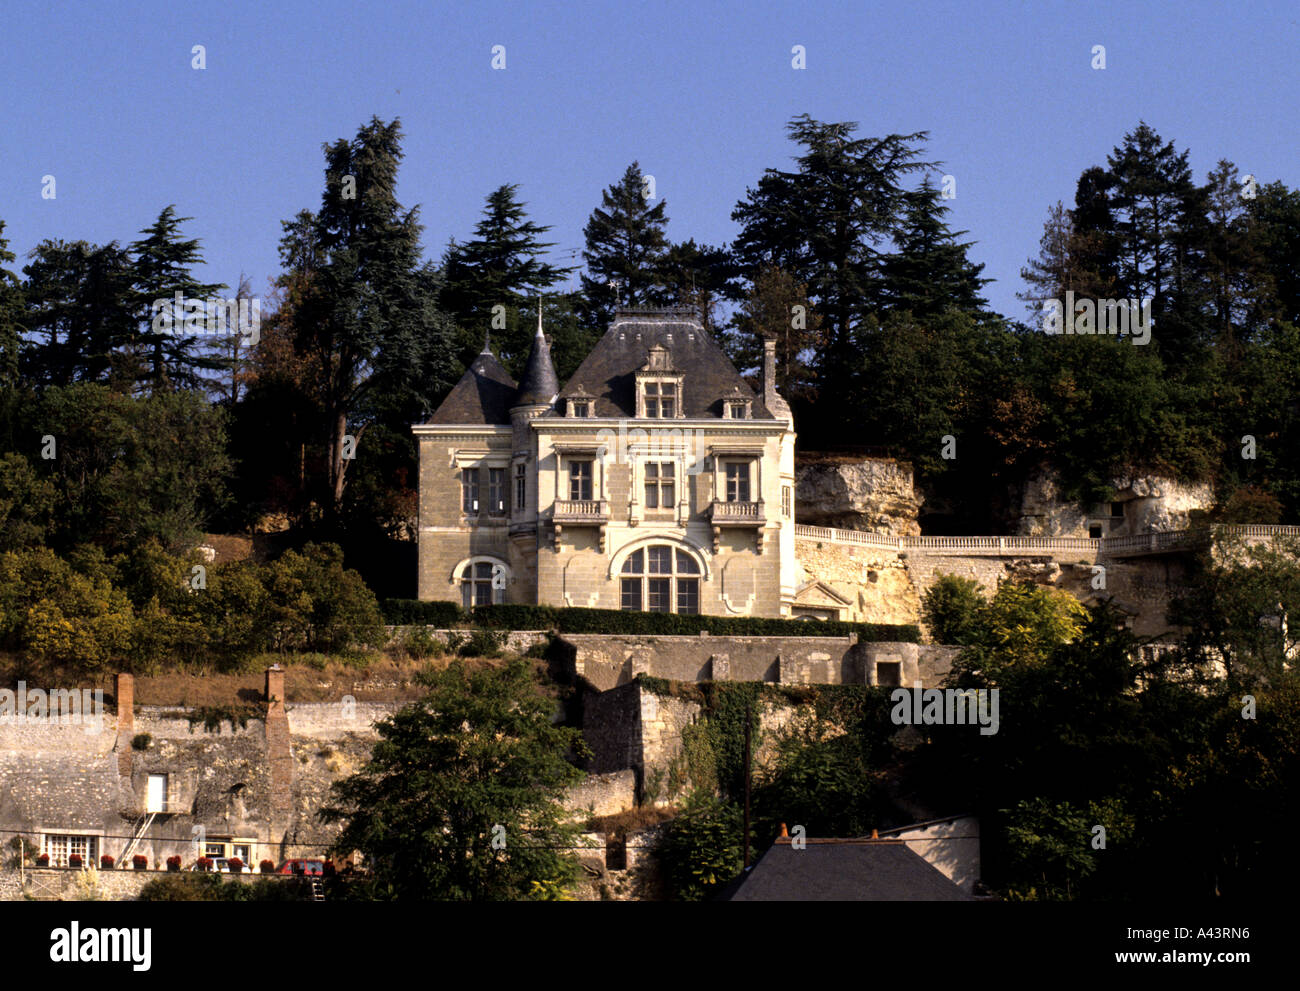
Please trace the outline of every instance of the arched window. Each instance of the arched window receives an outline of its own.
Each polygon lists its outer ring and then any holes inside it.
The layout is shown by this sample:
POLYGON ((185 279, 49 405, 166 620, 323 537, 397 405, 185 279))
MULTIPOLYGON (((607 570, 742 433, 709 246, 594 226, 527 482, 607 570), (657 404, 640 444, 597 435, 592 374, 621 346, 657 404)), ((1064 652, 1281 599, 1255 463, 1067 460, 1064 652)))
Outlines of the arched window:
POLYGON ((667 545, 655 545, 633 551, 624 562, 620 577, 621 609, 631 611, 670 612, 693 614, 699 613, 699 565, 688 553, 667 545))
POLYGON ((474 606, 505 603, 504 593, 508 578, 508 571, 502 563, 479 559, 465 564, 460 573, 459 577, 462 590, 462 606, 467 609, 474 606))

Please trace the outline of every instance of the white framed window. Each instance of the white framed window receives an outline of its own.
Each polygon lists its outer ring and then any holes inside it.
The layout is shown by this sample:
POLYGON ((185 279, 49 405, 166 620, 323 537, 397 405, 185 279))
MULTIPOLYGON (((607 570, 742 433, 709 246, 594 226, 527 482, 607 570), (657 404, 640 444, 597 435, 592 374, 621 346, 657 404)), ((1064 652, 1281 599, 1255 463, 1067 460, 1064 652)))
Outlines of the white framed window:
POLYGON ((570 501, 585 501, 593 499, 593 489, 592 485, 593 473, 593 462, 589 460, 575 460, 569 461, 570 501))
POLYGON ((459 577, 462 591, 462 606, 467 609, 475 606, 504 603, 505 599, 504 593, 508 578, 506 568, 498 562, 480 560, 472 561, 464 566, 459 577))
POLYGON ((590 418, 592 415, 592 401, 583 399, 581 400, 570 400, 569 405, 569 416, 575 418, 590 418))
POLYGON ((633 551, 625 560, 620 573, 620 609, 628 611, 669 612, 685 614, 697 614, 699 610, 700 567, 691 555, 680 549, 665 545, 653 545, 633 551))
POLYGON ((724 407, 725 413, 725 418, 734 419, 748 419, 752 418, 751 409, 751 403, 746 400, 727 400, 724 407))
POLYGON ((515 466, 515 501, 514 506, 515 512, 521 512, 526 508, 527 500, 527 465, 520 463, 515 466))
POLYGON ((676 418, 678 406, 678 389, 676 381, 649 380, 643 383, 643 409, 645 418, 676 418))
POLYGON ((477 514, 479 510, 479 471, 477 467, 463 469, 461 473, 462 495, 462 511, 467 514, 477 514))
POLYGON ((506 472, 504 468, 489 468, 489 492, 488 511, 491 516, 503 516, 506 512, 506 472))
POLYGON ((644 481, 645 505, 647 509, 671 509, 675 504, 675 464, 671 462, 647 462, 644 467, 645 476, 644 481))
POLYGON ((42 853, 47 854, 51 866, 68 867, 71 855, 80 855, 82 867, 98 867, 99 837, 94 834, 70 833, 47 833, 42 835, 42 853))
POLYGON ((751 465, 749 461, 727 461, 724 466, 725 474, 725 501, 730 503, 751 501, 750 496, 750 487, 751 465))

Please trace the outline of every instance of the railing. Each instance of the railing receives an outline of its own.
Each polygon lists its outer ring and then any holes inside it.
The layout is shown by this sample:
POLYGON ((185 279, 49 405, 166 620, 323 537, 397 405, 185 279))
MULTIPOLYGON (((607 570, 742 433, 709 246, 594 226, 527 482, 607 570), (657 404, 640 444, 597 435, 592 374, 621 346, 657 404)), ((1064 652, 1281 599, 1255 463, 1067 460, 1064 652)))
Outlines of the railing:
POLYGON ((608 502, 604 500, 555 500, 553 518, 562 521, 587 520, 607 520, 609 516, 608 502))
POLYGON ((711 505, 710 514, 712 520, 716 522, 721 521, 760 522, 762 519, 761 504, 755 501, 731 502, 713 501, 711 505))
MULTIPOLYGON (((902 550, 913 548, 934 553, 961 552, 992 556, 1039 551, 1058 551, 1116 555, 1169 551, 1191 546, 1206 537, 1205 530, 1190 529, 1101 538, 1022 536, 898 536, 861 531, 836 529, 796 524, 794 530, 797 538, 844 544, 859 544, 902 550)), ((1244 525, 1221 525, 1213 528, 1216 533, 1258 538, 1271 538, 1281 536, 1300 536, 1300 526, 1244 525)))

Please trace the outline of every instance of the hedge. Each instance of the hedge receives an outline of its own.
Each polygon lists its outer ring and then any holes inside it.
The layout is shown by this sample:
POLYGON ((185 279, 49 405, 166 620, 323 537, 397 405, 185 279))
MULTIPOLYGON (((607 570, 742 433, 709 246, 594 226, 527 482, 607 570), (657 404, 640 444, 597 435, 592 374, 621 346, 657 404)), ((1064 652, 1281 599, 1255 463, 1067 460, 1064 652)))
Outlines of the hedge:
POLYGON ((878 624, 772 618, 710 616, 516 604, 480 606, 468 614, 454 603, 389 599, 382 604, 386 621, 393 625, 434 625, 446 628, 469 625, 492 629, 525 630, 553 629, 563 633, 694 635, 704 632, 717 636, 847 636, 856 633, 860 642, 920 642, 920 630, 915 624, 878 624))
POLYGON ((415 625, 434 626, 444 628, 460 625, 465 622, 464 612, 456 603, 447 601, 427 601, 404 599, 386 599, 381 602, 381 610, 385 624, 398 626, 415 625))

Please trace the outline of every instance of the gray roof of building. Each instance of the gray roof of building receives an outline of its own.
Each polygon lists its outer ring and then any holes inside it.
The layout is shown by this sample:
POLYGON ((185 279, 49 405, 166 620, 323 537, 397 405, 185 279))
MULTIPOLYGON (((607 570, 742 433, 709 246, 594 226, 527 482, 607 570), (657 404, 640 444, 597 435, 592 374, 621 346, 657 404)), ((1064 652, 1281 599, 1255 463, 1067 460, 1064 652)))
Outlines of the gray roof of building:
POLYGON ((478 355, 429 420, 430 424, 507 425, 511 422, 509 411, 514 402, 517 387, 515 382, 489 350, 485 350, 478 355))
MULTIPOLYGON (((624 308, 617 311, 609 328, 559 394, 562 399, 583 391, 595 398, 594 416, 612 418, 632 418, 636 416, 635 373, 646 364, 650 348, 658 344, 668 350, 674 371, 682 374, 682 413, 689 418, 723 417, 723 398, 751 399, 753 419, 775 419, 709 333, 705 331, 695 311, 688 308, 624 308)), ((562 415, 558 409, 551 415, 562 415)))
POLYGON ((517 396, 514 401, 514 405, 535 405, 551 403, 560 391, 559 383, 550 354, 550 347, 540 328, 534 338, 517 396))
POLYGON ((805 849, 794 849, 788 839, 779 839, 750 869, 725 887, 717 899, 735 901, 971 901, 955 884, 900 840, 808 839, 805 849))

